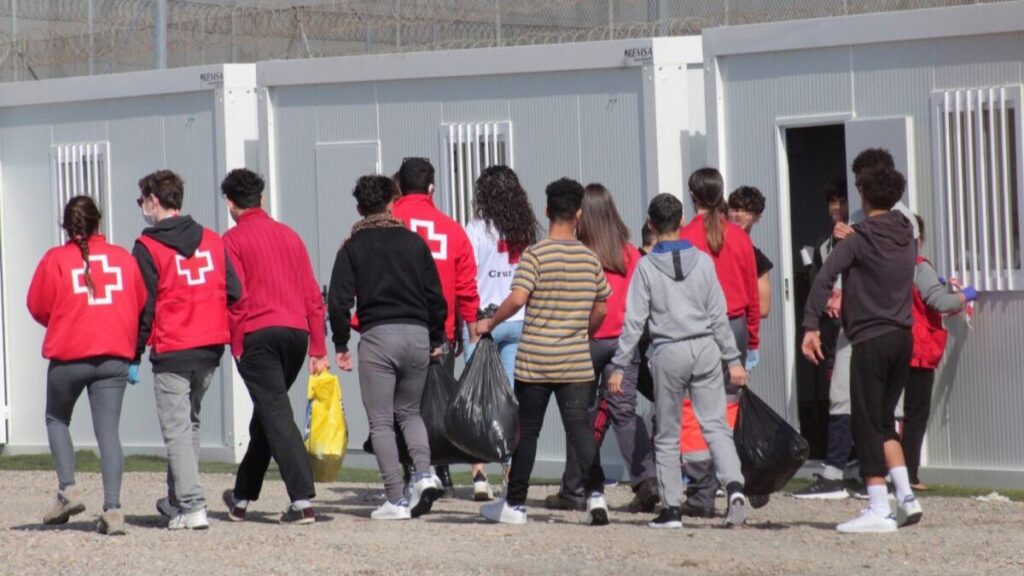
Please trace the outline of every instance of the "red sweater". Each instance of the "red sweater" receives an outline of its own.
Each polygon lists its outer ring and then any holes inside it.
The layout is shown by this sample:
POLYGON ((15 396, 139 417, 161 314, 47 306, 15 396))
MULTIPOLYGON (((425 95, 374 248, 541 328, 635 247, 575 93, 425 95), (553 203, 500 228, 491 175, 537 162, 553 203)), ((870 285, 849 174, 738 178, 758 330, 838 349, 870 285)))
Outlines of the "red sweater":
POLYGON ((630 283, 636 267, 640 260, 641 256, 638 249, 628 242, 624 247, 623 252, 626 268, 626 275, 621 275, 606 269, 604 270, 607 281, 612 291, 607 301, 607 312, 601 326, 594 335, 594 339, 601 339, 618 338, 621 334, 624 321, 627 297, 630 283))
POLYGON ((243 288, 242 298, 229 308, 232 354, 237 358, 243 354, 244 335, 270 327, 281 327, 301 330, 309 333, 309 356, 326 356, 325 335, 325 308, 313 271, 311 262, 302 239, 289 227, 274 220, 260 207, 247 210, 238 218, 237 225, 226 232, 223 239, 230 260, 243 288))
POLYGON ((473 248, 464 229, 454 220, 437 209, 429 195, 412 193, 402 197, 394 203, 392 213, 426 241, 436 264, 444 296, 448 306, 445 330, 449 341, 455 340, 455 315, 467 322, 476 322, 480 302, 476 282, 477 268, 473 248))
POLYGON ((32 278, 27 297, 27 306, 33 318, 47 328, 43 346, 43 357, 54 360, 71 361, 104 356, 132 359, 135 353, 139 317, 147 298, 146 286, 134 258, 123 248, 107 243, 103 236, 97 234, 89 238, 90 275, 95 289, 89 294, 84 273, 85 267, 79 247, 71 242, 48 251, 40 262, 32 278))
POLYGON ((710 256, 714 262, 718 278, 726 298, 728 318, 733 319, 745 316, 747 320, 748 332, 748 349, 758 350, 759 339, 760 307, 756 264, 752 242, 742 228, 723 219, 725 226, 724 244, 718 255, 712 254, 707 244, 703 215, 698 215, 680 232, 681 239, 688 240, 696 247, 710 256))

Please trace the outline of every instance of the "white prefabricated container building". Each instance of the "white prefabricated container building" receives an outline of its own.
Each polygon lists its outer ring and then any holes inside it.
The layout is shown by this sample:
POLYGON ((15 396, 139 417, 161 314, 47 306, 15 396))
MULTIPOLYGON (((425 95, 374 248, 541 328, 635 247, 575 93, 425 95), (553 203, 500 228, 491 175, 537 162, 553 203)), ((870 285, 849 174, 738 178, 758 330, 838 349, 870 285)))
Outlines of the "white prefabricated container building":
MULTIPOLYGON (((47 363, 41 356, 43 330, 29 315, 24 302, 33 271, 46 250, 67 240, 60 229, 63 205, 73 195, 86 194, 96 198, 103 214, 103 231, 111 241, 129 249, 145 225, 136 202, 139 177, 163 167, 177 171, 186 182, 184 210, 208 227, 224 231, 229 221, 219 191, 220 178, 229 169, 258 161, 255 68, 251 65, 226 65, 8 84, 0 92, 0 244, 2 248, 3 346, 0 398, 5 409, 0 415, 0 442, 9 451, 46 451, 48 443, 44 417, 47 363)), ((251 404, 244 386, 225 362, 204 402, 202 446, 207 457, 233 461, 246 445, 251 404)), ((143 362, 143 383, 126 391, 121 424, 122 440, 128 452, 164 454, 164 445, 157 420, 148 362, 143 362)), ((72 422, 72 435, 77 447, 95 446, 87 401, 80 401, 72 422)))
MULTIPOLYGON (((808 280, 799 252, 827 233, 830 226, 821 189, 830 178, 852 179, 849 168, 855 154, 868 147, 889 148, 909 184, 905 201, 927 221, 925 253, 943 274, 977 286, 982 294, 972 329, 960 318, 946 320, 952 336, 945 363, 937 377, 922 480, 993 486, 1024 486, 1024 390, 1019 379, 1024 367, 1019 349, 1024 336, 1024 272, 1021 261, 1022 195, 1024 188, 1022 89, 1024 82, 1024 2, 1000 3, 704 30, 704 42, 710 163, 722 168, 728 186, 756 185, 766 192, 769 208, 754 232, 754 241, 776 262, 774 314, 763 327, 762 367, 753 376, 754 387, 765 385, 765 396, 814 437, 814 402, 822 402, 822 390, 815 390, 796 348, 803 296, 808 280)), ((851 205, 858 200, 851 184, 851 205)))
MULTIPOLYGON (((261 164, 267 174, 272 212, 304 236, 321 284, 328 285, 336 251, 358 217, 351 191, 358 176, 369 173, 393 174, 406 156, 429 158, 437 170, 437 204, 455 218, 466 223, 472 214, 472 183, 484 166, 504 163, 517 170, 543 225, 544 185, 562 176, 603 183, 615 194, 620 212, 638 241, 649 195, 663 191, 682 195, 684 174, 706 162, 701 40, 693 38, 627 40, 576 44, 271 62, 257 64, 260 101, 261 164)), ((564 451, 564 438, 553 402, 539 447, 538 474, 559 474, 564 451)), ((355 457, 368 433, 356 373, 341 375, 355 457)), ((604 460, 613 468, 620 460, 613 442, 607 444, 604 460)), ((304 391, 292 390, 294 408, 305 407, 304 391)))

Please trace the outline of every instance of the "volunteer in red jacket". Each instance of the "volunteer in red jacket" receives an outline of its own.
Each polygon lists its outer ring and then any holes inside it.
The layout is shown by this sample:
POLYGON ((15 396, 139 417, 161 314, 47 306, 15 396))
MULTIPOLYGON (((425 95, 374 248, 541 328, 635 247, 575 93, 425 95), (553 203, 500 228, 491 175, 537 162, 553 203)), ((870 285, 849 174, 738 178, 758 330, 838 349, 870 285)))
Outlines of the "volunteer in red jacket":
POLYGON ((911 487, 915 491, 928 489, 918 478, 922 445, 930 415, 932 392, 936 370, 941 362, 946 348, 948 334, 943 325, 943 316, 961 311, 969 303, 978 299, 978 291, 972 286, 967 286, 958 292, 951 291, 939 277, 931 263, 921 255, 925 240, 925 222, 920 216, 914 215, 918 224, 919 236, 917 240, 918 252, 914 276, 912 315, 913 321, 912 333, 913 341, 910 375, 904 390, 904 423, 901 440, 911 487))
MULTIPOLYGON (((435 169, 426 158, 408 158, 403 161, 398 174, 401 197, 393 205, 393 216, 401 220, 426 241, 436 264, 448 310, 445 329, 447 341, 454 346, 456 339, 456 315, 468 326, 471 341, 476 342, 476 323, 480 302, 477 286, 477 268, 473 247, 464 229, 457 222, 440 211, 433 203, 435 169)), ((445 488, 450 490, 453 486, 447 466, 439 466, 436 470, 445 488)))
POLYGON ((141 319, 135 359, 130 367, 129 378, 137 383, 139 362, 148 343, 153 371, 157 412, 168 455, 168 496, 157 501, 157 510, 167 518, 170 530, 208 528, 205 494, 199 478, 200 416, 202 400, 212 381, 225 347, 230 341, 227 306, 240 298, 241 286, 227 259, 224 244, 217 233, 201 226, 189 216, 180 214, 185 188, 180 177, 172 171, 160 170, 139 180, 140 195, 137 202, 148 225, 132 249, 146 284, 148 297, 141 319))
MULTIPOLYGON (((697 215, 681 232, 680 236, 711 257, 715 265, 717 276, 726 298, 728 318, 744 363, 748 372, 758 364, 759 325, 761 317, 757 269, 753 244, 745 230, 727 220, 723 178, 715 168, 701 168, 690 175, 688 185, 697 215)), ((694 517, 709 517, 714 515, 714 495, 718 485, 709 452, 688 452, 685 456, 687 473, 692 480, 687 489, 687 499, 681 509, 682 514, 694 517)), ((737 402, 737 387, 727 386, 727 397, 729 405, 737 402)))
MULTIPOLYGON (((629 229, 621 219, 610 191, 600 183, 586 185, 576 236, 600 261, 611 291, 607 304, 607 313, 600 327, 589 336, 590 355, 597 379, 597 403, 592 409, 593 432, 599 449, 609 428, 614 427, 620 452, 627 467, 631 486, 635 496, 628 506, 630 513, 652 512, 660 500, 651 439, 643 419, 637 414, 637 386, 641 357, 635 353, 628 366, 624 367, 621 394, 610 394, 606 385, 613 371, 612 359, 617 351, 626 311, 626 300, 631 279, 641 256, 639 251, 629 240, 629 229)), ((584 474, 572 444, 566 441, 566 463, 560 491, 546 498, 545 505, 550 509, 585 509, 587 495, 584 489, 584 474)))
POLYGON ((128 380, 129 363, 135 352, 139 315, 146 301, 146 288, 135 261, 126 250, 108 243, 99 230, 101 215, 95 202, 88 196, 76 196, 64 208, 62 225, 69 238, 67 243, 46 253, 36 269, 29 288, 27 306, 32 317, 46 328, 42 355, 50 361, 47 378, 46 423, 50 447, 60 484, 56 499, 44 517, 44 524, 63 524, 86 509, 80 491, 75 488, 75 455, 69 428, 74 407, 83 390, 88 390, 93 425, 100 453, 104 501, 97 528, 101 534, 125 535, 125 524, 120 502, 123 456, 119 435, 119 423, 123 397, 128 380))
POLYGON ((310 500, 315 496, 312 473, 302 436, 296 425, 288 394, 309 354, 309 373, 315 374, 328 369, 325 340, 325 309, 305 244, 294 230, 272 219, 262 208, 264 184, 263 178, 248 169, 235 169, 220 184, 231 216, 238 225, 225 233, 223 240, 231 263, 243 287, 242 299, 228 309, 232 351, 254 404, 254 413, 249 427, 250 439, 246 453, 239 466, 234 488, 223 494, 232 521, 244 521, 249 502, 258 499, 271 456, 277 463, 292 503, 278 519, 283 524, 309 524, 316 520, 310 500))

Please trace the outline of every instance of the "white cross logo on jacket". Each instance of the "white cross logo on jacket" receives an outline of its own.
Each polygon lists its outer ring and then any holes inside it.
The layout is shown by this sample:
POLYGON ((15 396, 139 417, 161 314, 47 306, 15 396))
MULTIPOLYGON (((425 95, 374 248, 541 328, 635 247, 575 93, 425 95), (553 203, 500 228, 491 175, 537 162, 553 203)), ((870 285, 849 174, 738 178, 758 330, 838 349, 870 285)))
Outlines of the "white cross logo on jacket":
POLYGON ((189 286, 201 285, 206 283, 206 273, 214 270, 212 257, 209 251, 197 250, 193 258, 185 259, 181 254, 176 255, 176 261, 177 273, 185 278, 189 286))
POLYGON ((93 293, 89 292, 88 285, 85 279, 85 266, 83 262, 82 268, 74 269, 71 275, 74 294, 86 294, 88 298, 88 306, 113 304, 113 294, 123 290, 122 268, 110 266, 107 255, 102 255, 89 256, 90 268, 90 275, 94 288, 93 293), (95 264, 99 264, 98 270, 95 264))
POLYGON ((438 233, 435 233, 435 225, 434 221, 410 219, 410 229, 425 239, 427 243, 432 255, 435 260, 447 260, 447 235, 438 233))

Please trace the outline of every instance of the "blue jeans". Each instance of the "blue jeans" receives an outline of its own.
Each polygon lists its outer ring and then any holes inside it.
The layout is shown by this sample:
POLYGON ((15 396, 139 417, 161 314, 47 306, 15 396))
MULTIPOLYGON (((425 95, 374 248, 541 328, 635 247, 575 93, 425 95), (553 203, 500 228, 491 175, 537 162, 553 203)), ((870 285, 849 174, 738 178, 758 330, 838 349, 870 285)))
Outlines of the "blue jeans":
MULTIPOLYGON (((519 346, 524 321, 506 321, 496 327, 491 335, 498 349, 502 364, 505 369, 510 386, 514 384, 514 374, 516 354, 519 346)), ((466 362, 469 363, 476 346, 469 342, 468 327, 463 327, 464 357, 466 362)))

